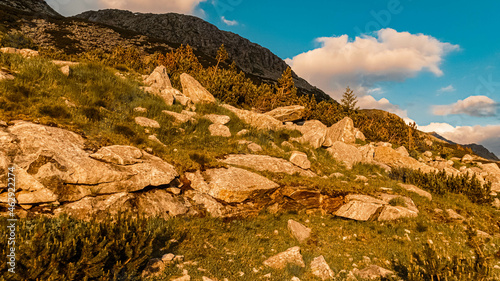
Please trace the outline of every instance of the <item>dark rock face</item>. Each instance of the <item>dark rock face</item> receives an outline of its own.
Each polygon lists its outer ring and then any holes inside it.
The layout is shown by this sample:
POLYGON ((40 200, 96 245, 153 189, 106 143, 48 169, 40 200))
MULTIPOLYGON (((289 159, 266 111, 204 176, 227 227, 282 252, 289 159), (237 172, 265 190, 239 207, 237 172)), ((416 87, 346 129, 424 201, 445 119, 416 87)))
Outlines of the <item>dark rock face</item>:
MULTIPOLYGON (((128 11, 108 9, 97 11, 88 11, 78 15, 76 17, 138 32, 145 35, 171 42, 187 44, 205 53, 210 56, 215 57, 219 48, 223 43, 228 53, 230 60, 234 60, 239 67, 245 72, 262 78, 276 81, 288 66, 284 61, 269 50, 238 35, 230 32, 220 30, 215 26, 197 17, 173 13, 163 14, 153 14, 133 13, 128 11)), ((311 86, 308 82, 294 74, 296 86, 309 94, 313 93, 321 99, 330 99, 325 93, 315 87, 311 86)))
POLYGON ((484 158, 495 161, 500 161, 500 159, 493 153, 483 146, 478 144, 469 144, 463 146, 471 148, 474 153, 484 158))
POLYGON ((45 15, 56 17, 63 17, 55 11, 43 0, 0 0, 0 5, 4 5, 24 11, 28 12, 32 12, 36 14, 40 14, 45 15))

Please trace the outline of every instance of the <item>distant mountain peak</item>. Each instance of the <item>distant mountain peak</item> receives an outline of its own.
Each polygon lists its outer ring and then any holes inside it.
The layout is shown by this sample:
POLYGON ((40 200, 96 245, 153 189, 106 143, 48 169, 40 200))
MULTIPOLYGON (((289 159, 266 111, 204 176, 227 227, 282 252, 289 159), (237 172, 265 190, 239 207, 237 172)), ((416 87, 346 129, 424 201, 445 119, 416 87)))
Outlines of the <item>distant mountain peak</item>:
MULTIPOLYGON (((486 159, 496 161, 500 161, 500 160, 497 156, 482 145, 473 143, 474 144, 460 144, 464 147, 467 147, 471 149, 477 155, 486 159)), ((430 134, 437 138, 451 144, 456 144, 456 143, 445 138, 435 132, 433 132, 430 134)))
POLYGON ((63 17, 54 10, 43 0, 0 0, 0 5, 8 6, 9 7, 28 12, 32 12, 32 13, 45 15, 55 17, 63 17))

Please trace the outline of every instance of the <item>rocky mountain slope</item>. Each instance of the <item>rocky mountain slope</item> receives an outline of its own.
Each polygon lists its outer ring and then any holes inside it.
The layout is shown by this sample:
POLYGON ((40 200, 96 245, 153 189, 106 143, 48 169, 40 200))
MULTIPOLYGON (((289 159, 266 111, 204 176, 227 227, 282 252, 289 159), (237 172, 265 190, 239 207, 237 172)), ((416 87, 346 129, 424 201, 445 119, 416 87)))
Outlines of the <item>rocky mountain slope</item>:
MULTIPOLYGON (((234 60, 238 66, 247 73, 267 79, 275 81, 280 78, 287 65, 284 61, 269 50, 234 33, 220 30, 215 26, 197 17, 173 13, 163 14, 155 14, 133 13, 129 11, 109 9, 97 11, 88 11, 75 16, 75 17, 135 31, 148 36, 172 42, 187 44, 200 50, 215 58, 218 48, 223 44, 227 50, 230 60, 234 60)), ((322 99, 330 99, 327 95, 318 88, 311 86, 308 82, 294 74, 296 86, 310 94, 314 94, 322 99)))
MULTIPOLYGON (((473 152, 479 156, 489 160, 496 161, 500 161, 500 159, 495 154, 490 151, 485 147, 481 145, 477 144, 473 143, 475 144, 461 144, 462 146, 470 148, 473 152)), ((434 132, 431 135, 448 143, 452 144, 456 144, 456 143, 449 140, 434 132)))
POLYGON ((56 17, 63 17, 55 11, 48 5, 47 5, 45 1, 35 0, 21 0, 23 1, 15 0, 0 0, 0 5, 2 5, 18 9, 23 11, 30 12, 41 15, 56 17))

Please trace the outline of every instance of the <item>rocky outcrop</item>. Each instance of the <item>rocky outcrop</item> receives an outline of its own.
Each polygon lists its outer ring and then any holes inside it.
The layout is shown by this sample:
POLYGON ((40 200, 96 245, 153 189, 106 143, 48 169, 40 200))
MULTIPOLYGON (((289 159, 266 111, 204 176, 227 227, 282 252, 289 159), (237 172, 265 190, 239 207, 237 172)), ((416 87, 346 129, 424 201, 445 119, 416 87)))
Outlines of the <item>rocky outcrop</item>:
POLYGON ((396 195, 382 194, 377 198, 365 195, 348 195, 345 199, 347 203, 341 207, 336 211, 335 215, 342 217, 359 221, 378 220, 378 221, 395 220, 401 218, 418 216, 419 212, 412 200, 407 197, 396 195), (399 206, 393 203, 394 202, 401 201, 404 206, 399 206))
POLYGON ((265 265, 271 267, 275 269, 283 269, 289 264, 295 265, 301 267, 306 267, 302 256, 300 252, 300 247, 292 247, 283 252, 269 258, 262 263, 265 265))
POLYGON ((13 80, 15 77, 9 73, 1 69, 0 70, 0 81, 5 80, 13 80))
POLYGON ((229 155, 221 161, 227 164, 244 167, 251 168, 260 171, 267 171, 275 173, 285 173, 291 175, 297 173, 302 176, 311 177, 317 176, 311 171, 306 170, 302 169, 291 163, 283 159, 264 155, 238 154, 239 155, 229 155))
POLYGON ((353 270, 354 275, 355 275, 362 279, 363 280, 372 280, 376 279, 389 277, 394 274, 392 271, 383 268, 376 265, 371 265, 361 270, 357 269, 353 270))
POLYGON ((211 124, 208 128, 210 132, 211 136, 212 136, 231 137, 232 135, 229 128, 227 126, 220 124, 211 124))
POLYGON ((307 154, 304 153, 299 151, 292 151, 291 154, 290 158, 290 162, 303 169, 310 169, 311 165, 311 163, 308 158, 307 154))
MULTIPOLYGON (((62 129, 44 126, 18 120, 15 125, 1 130, 0 146, 4 155, 15 155, 11 162, 17 166, 16 172, 22 182, 17 195, 20 204, 34 205, 44 203, 67 203, 81 200, 86 197, 141 191, 147 188, 168 186, 178 175, 173 166, 156 157, 136 148, 127 146, 114 146, 104 147, 94 153, 90 153, 84 150, 84 139, 76 134, 62 129)), ((0 196, 5 197, 5 193, 0 196)))
POLYGON ((168 76, 167 70, 165 66, 162 65, 157 67, 154 70, 144 81, 145 84, 150 86, 153 89, 160 91, 164 89, 171 88, 172 86, 170 80, 168 76))
POLYGON ((238 168, 230 167, 227 169, 224 168, 207 170, 203 172, 198 171, 195 173, 187 173, 186 176, 191 182, 191 187, 199 192, 207 194, 217 199, 222 200, 228 203, 240 203, 246 200, 263 195, 277 188, 279 185, 271 181, 266 178, 254 173, 238 168))
POLYGON ((193 112, 185 111, 178 113, 166 110, 163 110, 162 113, 166 114, 173 117, 175 119, 175 123, 178 124, 182 124, 190 121, 194 121, 194 120, 193 116, 196 115, 191 113, 193 112))
POLYGON ((415 186, 410 184, 407 184, 399 183, 399 186, 406 190, 417 194, 423 197, 425 197, 431 201, 432 201, 432 197, 431 193, 430 193, 415 186))
POLYGON ((359 150, 355 146, 338 141, 337 141, 332 144, 332 146, 326 150, 331 154, 333 158, 345 164, 348 169, 352 168, 353 165, 357 163, 362 162, 363 156, 359 150))
POLYGON ((280 121, 285 122, 292 122, 300 120, 304 117, 305 112, 305 108, 304 106, 296 105, 291 105, 293 106, 279 107, 277 108, 265 113, 265 114, 270 116, 280 121))
POLYGON ((25 0, 21 1, 15 0, 0 0, 0 5, 4 5, 10 7, 12 7, 23 11, 30 12, 41 15, 46 15, 54 17, 63 17, 49 6, 45 1, 35 0, 25 0))
POLYGON ((4 53, 15 54, 19 54, 26 58, 28 58, 35 57, 39 55, 39 52, 34 50, 28 49, 18 49, 10 47, 2 47, 4 48, 0 48, 0 52, 4 53))
POLYGON ((301 126, 294 126, 290 129, 295 129, 301 132, 302 134, 301 138, 293 139, 302 143, 306 143, 310 144, 314 148, 318 148, 322 147, 324 142, 325 142, 327 130, 327 126, 321 122, 317 120, 308 120, 301 126))
POLYGON ((223 107, 231 111, 238 116, 241 120, 250 125, 258 129, 267 130, 277 130, 283 128, 282 122, 272 117, 267 115, 246 110, 236 108, 230 105, 224 104, 223 107))
POLYGON ((204 115, 203 118, 205 118, 209 120, 214 124, 216 124, 225 125, 231 121, 231 119, 229 116, 223 115, 211 114, 207 114, 209 115, 204 115))
POLYGON ((436 169, 422 163, 411 157, 402 155, 398 152, 390 147, 384 146, 379 146, 375 148, 374 157, 374 161, 385 164, 392 168, 404 167, 417 170, 419 169, 425 172, 430 172, 437 171, 436 169))
POLYGON ((213 95, 207 90, 196 80, 188 74, 184 73, 180 76, 183 91, 183 95, 191 99, 192 103, 215 103, 216 101, 213 95))
POLYGON ((333 125, 327 129, 324 143, 321 145, 328 147, 332 146, 337 141, 343 142, 349 144, 356 142, 356 133, 353 121, 350 117, 345 117, 345 118, 333 125))

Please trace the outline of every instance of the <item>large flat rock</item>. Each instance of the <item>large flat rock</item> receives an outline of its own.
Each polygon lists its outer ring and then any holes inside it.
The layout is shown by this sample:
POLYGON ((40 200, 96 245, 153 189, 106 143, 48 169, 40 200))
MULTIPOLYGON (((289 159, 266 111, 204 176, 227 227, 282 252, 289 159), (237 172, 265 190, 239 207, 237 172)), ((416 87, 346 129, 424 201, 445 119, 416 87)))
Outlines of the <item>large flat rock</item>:
POLYGON ((317 175, 314 172, 307 170, 301 168, 284 159, 278 158, 273 157, 265 155, 239 154, 235 154, 233 155, 228 155, 222 162, 227 164, 245 167, 254 169, 260 171, 267 171, 277 173, 285 173, 291 175, 297 173, 302 176, 313 177, 317 175))
POLYGON ((227 169, 224 168, 207 170, 203 172, 198 171, 195 173, 186 173, 186 177, 191 181, 191 187, 196 190, 202 193, 207 194, 217 199, 222 200, 228 203, 240 203, 248 199, 262 195, 279 187, 279 185, 268 179, 255 173, 242 169, 234 167, 230 167, 227 169))

